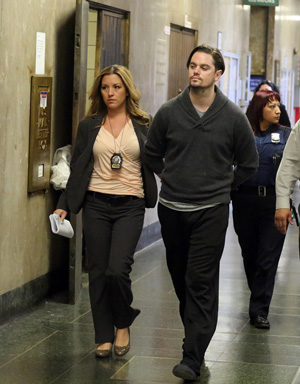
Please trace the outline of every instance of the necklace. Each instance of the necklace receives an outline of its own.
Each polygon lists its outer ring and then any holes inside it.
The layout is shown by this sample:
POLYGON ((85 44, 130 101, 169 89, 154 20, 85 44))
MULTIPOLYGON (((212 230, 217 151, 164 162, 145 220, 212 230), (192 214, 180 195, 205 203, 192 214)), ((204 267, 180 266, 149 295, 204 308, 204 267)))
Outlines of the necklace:
POLYGON ((123 159, 121 153, 121 147, 124 131, 125 126, 127 122, 127 114, 126 116, 121 138, 119 146, 119 152, 116 152, 116 148, 117 144, 114 134, 112 126, 110 120, 109 116, 107 115, 110 127, 114 142, 114 152, 111 158, 110 159, 111 165, 111 169, 116 170, 120 170, 122 166, 123 159))

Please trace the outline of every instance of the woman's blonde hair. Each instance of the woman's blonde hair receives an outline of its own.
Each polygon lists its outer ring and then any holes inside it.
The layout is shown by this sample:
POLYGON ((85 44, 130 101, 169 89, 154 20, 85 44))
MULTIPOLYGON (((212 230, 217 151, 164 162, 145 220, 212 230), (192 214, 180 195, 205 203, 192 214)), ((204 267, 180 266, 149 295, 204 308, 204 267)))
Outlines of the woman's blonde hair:
POLYGON ((90 91, 89 99, 91 100, 91 104, 86 116, 89 116, 99 114, 107 115, 107 107, 103 100, 102 96, 101 91, 102 80, 105 75, 109 75, 114 74, 118 75, 122 81, 125 87, 127 92, 126 101, 126 110, 129 115, 137 120, 142 124, 147 125, 150 119, 147 113, 142 110, 139 106, 140 94, 136 88, 133 80, 131 72, 125 67, 120 65, 112 65, 103 69, 99 75, 96 78, 92 87, 90 91))

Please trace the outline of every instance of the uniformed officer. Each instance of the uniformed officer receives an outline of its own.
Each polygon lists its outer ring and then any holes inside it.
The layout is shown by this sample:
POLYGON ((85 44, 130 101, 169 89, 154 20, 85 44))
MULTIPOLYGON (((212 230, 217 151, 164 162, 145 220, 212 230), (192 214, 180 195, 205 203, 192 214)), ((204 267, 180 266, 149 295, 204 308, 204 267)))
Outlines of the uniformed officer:
POLYGON ((270 329, 270 324, 267 318, 272 297, 277 269, 284 242, 285 236, 276 229, 274 219, 276 198, 275 191, 275 183, 276 175, 291 128, 282 126, 278 124, 280 116, 280 97, 278 93, 273 91, 260 91, 255 94, 247 111, 247 116, 254 132, 256 145, 259 157, 259 165, 257 173, 236 189, 232 194, 234 227, 241 247, 242 255, 249 288, 251 292, 249 308, 250 323, 257 328, 270 329))

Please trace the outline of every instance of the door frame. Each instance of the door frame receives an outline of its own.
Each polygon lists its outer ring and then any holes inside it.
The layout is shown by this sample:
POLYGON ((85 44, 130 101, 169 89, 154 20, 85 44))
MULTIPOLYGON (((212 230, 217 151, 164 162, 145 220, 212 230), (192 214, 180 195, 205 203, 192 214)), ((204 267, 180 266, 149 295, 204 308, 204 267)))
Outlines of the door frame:
MULTIPOLYGON (((86 56, 88 33, 88 20, 89 2, 85 0, 76 0, 76 7, 75 30, 74 59, 73 95, 72 128, 72 148, 74 149, 75 142, 79 121, 85 116, 86 78, 86 71, 81 70, 87 67, 87 54, 86 56)), ((76 215, 71 213, 70 221, 74 229, 75 236, 70 240, 69 249, 69 283, 68 300, 70 304, 75 304, 81 291, 82 279, 82 225, 81 214, 76 215)))

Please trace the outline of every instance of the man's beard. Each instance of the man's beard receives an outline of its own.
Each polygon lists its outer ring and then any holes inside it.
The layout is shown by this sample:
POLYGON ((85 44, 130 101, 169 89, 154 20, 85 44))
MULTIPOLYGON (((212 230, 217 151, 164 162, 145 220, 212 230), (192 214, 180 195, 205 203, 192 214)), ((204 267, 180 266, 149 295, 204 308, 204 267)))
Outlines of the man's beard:
POLYGON ((190 83, 190 87, 194 92, 198 92, 200 93, 206 91, 206 90, 211 88, 214 84, 214 81, 212 81, 212 82, 204 86, 202 85, 195 85, 191 84, 191 81, 190 83))

